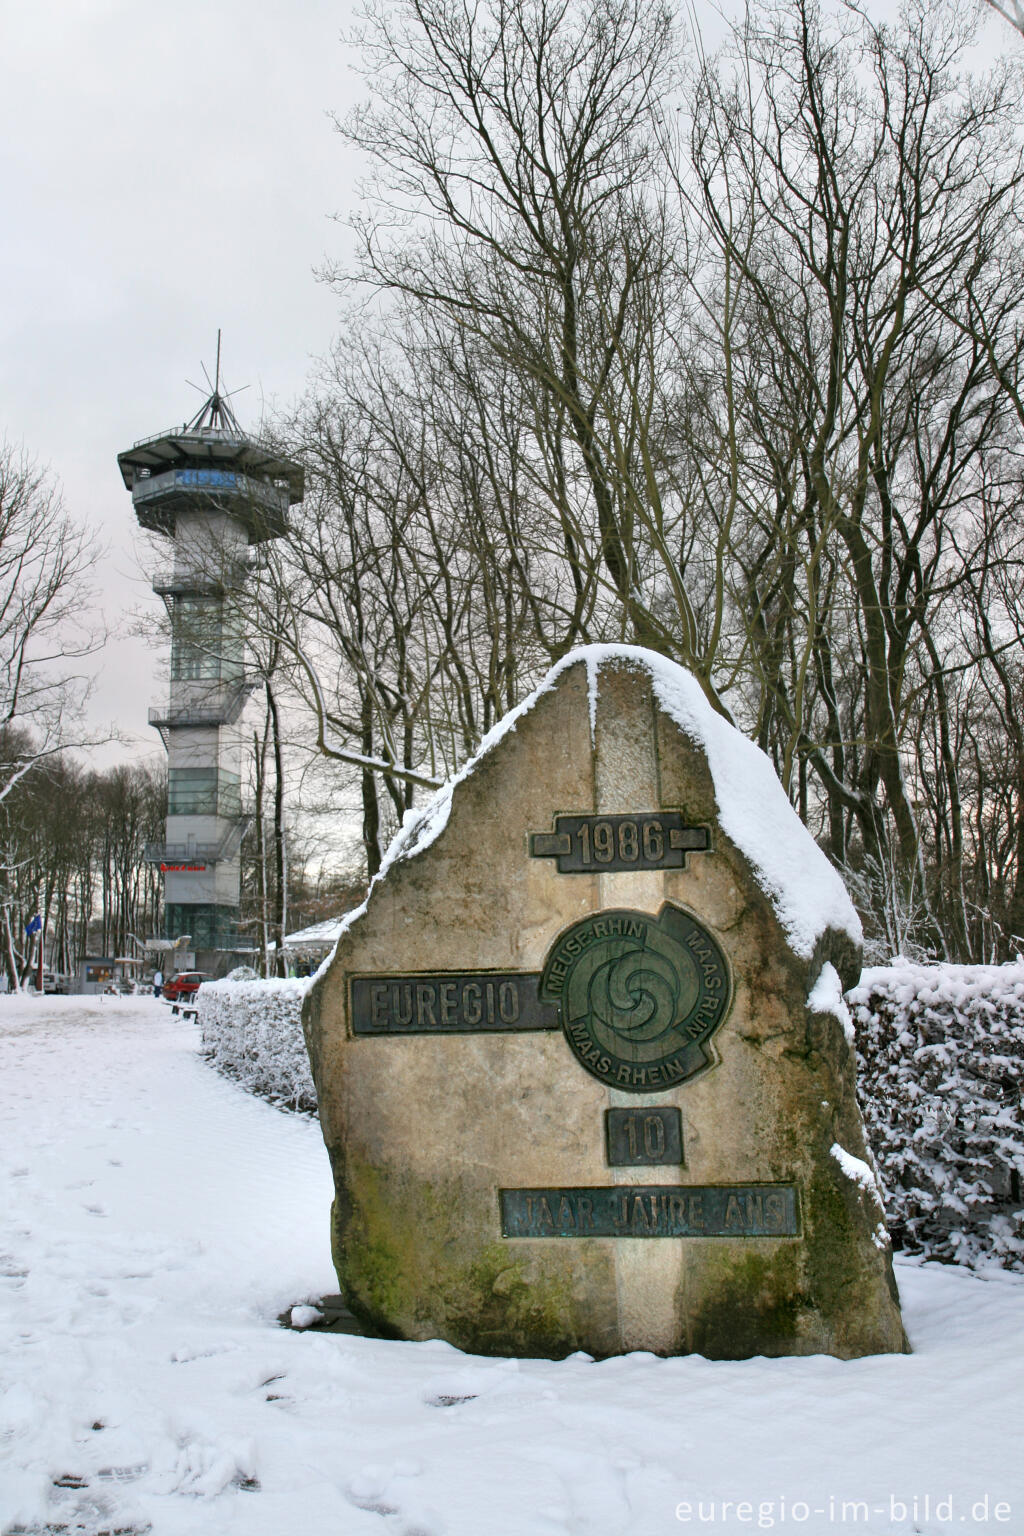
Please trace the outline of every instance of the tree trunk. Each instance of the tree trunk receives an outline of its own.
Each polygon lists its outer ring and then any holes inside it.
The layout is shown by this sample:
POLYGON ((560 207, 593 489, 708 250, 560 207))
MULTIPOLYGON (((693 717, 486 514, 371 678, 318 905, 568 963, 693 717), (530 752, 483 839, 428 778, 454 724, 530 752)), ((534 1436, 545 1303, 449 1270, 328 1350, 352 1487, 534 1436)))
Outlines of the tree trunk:
POLYGON ((287 921, 287 879, 284 820, 284 778, 283 747, 278 706, 272 687, 267 681, 266 689, 275 767, 274 808, 274 841, 276 888, 275 895, 275 908, 272 927, 276 944, 275 959, 275 971, 278 977, 287 976, 287 965, 284 949, 287 921))

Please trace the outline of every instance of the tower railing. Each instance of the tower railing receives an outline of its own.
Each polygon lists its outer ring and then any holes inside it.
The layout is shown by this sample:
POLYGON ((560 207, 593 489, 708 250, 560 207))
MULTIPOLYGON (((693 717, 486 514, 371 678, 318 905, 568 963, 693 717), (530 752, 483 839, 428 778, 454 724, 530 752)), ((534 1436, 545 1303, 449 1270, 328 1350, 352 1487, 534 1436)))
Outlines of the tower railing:
POLYGON ((271 481, 263 481, 233 469, 228 469, 184 466, 137 476, 132 489, 133 505, 143 503, 172 491, 207 492, 213 497, 225 495, 272 508, 279 513, 288 511, 288 488, 271 481))
POLYGON ((237 856, 245 833, 251 821, 251 817, 247 815, 237 819, 217 843, 206 842, 200 843, 190 839, 183 843, 153 842, 144 844, 144 862, 152 864, 174 863, 195 864, 212 864, 233 859, 237 856))
POLYGON ((236 723, 249 697, 258 685, 258 678, 246 677, 231 686, 229 691, 211 690, 212 697, 207 701, 183 705, 163 704, 150 707, 148 713, 149 724, 159 729, 211 726, 236 723))
POLYGON ((175 439, 185 437, 197 437, 230 443, 249 441, 246 435, 240 428, 231 429, 207 427, 197 428, 176 425, 162 431, 152 434, 135 441, 132 446, 134 450, 169 439, 175 439))
POLYGON ((250 578, 257 565, 252 559, 224 560, 215 571, 198 570, 191 572, 174 570, 168 575, 157 575, 152 582, 152 589, 157 596, 222 596, 228 592, 237 590, 250 578))

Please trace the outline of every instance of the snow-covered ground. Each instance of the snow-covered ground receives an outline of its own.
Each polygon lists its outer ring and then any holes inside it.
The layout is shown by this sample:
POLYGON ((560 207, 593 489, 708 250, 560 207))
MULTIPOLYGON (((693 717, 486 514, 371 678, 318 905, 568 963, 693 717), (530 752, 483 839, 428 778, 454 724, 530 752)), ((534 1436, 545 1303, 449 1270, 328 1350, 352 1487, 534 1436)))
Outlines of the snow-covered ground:
POLYGON ((686 1529, 935 1536, 938 1532, 1024 1532, 1024 1277, 927 1266, 897 1269, 914 1355, 844 1363, 828 1358, 723 1363, 636 1355, 603 1362, 472 1359, 439 1342, 409 1344, 281 1330, 275 1316, 289 1305, 336 1289, 328 1251, 329 1171, 317 1124, 276 1110, 210 1071, 197 1056, 197 1031, 154 1000, 0 998, 0 1532, 152 1532, 166 1536, 657 1536, 686 1529))

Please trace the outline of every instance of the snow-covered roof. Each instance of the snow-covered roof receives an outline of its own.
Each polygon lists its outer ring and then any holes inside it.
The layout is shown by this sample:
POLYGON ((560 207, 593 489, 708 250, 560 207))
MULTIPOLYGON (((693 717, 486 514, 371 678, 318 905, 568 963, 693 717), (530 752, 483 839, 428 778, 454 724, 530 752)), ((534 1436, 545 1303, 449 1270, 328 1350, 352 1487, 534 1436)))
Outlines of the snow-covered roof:
POLYGON ((338 938, 364 914, 374 888, 395 863, 418 856, 438 838, 448 822, 454 791, 557 683, 566 670, 582 663, 587 667, 591 730, 595 729, 601 669, 626 664, 648 672, 657 702, 706 755, 713 782, 721 828, 751 864, 756 880, 770 900, 795 954, 810 960, 819 939, 829 928, 844 932, 859 946, 863 941, 861 922, 840 876, 796 814, 767 755, 712 708, 696 678, 680 665, 648 649, 622 645, 593 645, 574 649, 552 667, 536 689, 498 722, 483 739, 476 754, 423 805, 410 811, 387 851, 365 902, 338 921, 338 938))
POLYGON ((283 945, 287 949, 295 949, 306 947, 333 945, 337 940, 343 928, 344 918, 338 917, 322 921, 287 935, 283 945))

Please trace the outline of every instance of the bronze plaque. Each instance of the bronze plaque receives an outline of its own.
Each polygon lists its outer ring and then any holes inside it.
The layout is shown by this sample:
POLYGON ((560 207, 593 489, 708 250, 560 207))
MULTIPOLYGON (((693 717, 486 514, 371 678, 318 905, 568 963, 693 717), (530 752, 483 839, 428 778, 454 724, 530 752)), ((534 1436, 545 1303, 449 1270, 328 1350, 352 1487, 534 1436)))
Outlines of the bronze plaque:
POLYGON ((361 1036, 557 1030, 560 1026, 557 1008, 540 1000, 538 993, 539 974, 532 972, 448 972, 429 974, 354 976, 350 978, 350 1014, 353 1034, 361 1036))
POLYGON ((711 851, 710 829, 705 826, 686 826, 681 811, 657 811, 610 815, 558 815, 554 821, 555 831, 530 834, 530 856, 556 858, 559 873, 596 873, 685 868, 687 851, 711 851))
POLYGON ((746 1186, 627 1186, 538 1189, 505 1189, 500 1191, 501 1229, 505 1238, 579 1238, 790 1237, 799 1235, 797 1192, 792 1185, 754 1185, 746 1186))
POLYGON ((727 958, 706 928, 682 909, 665 902, 657 916, 635 910, 611 909, 589 915, 562 932, 550 950, 540 980, 540 1000, 559 1005, 562 1027, 569 1046, 586 1070, 609 1086, 636 1092, 662 1091, 685 1081, 714 1062, 708 1042, 727 1014, 732 999, 727 958))
POLYGON ((631 1166, 678 1165, 683 1163, 681 1112, 675 1105, 638 1108, 613 1108, 605 1111, 606 1146, 608 1166, 631 1166))

